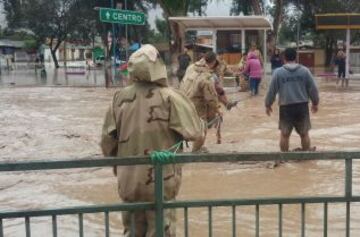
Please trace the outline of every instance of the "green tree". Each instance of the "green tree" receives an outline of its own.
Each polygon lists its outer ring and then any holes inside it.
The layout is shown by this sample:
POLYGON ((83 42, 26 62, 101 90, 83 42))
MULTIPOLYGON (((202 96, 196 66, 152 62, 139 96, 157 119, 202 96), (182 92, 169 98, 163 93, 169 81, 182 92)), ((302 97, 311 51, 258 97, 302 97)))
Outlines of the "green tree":
POLYGON ((246 15, 262 15, 264 14, 265 4, 265 0, 233 0, 232 2, 232 6, 230 10, 230 14, 233 15, 237 15, 241 14, 246 15))
POLYGON ((148 43, 152 44, 163 43, 169 42, 169 31, 168 26, 166 20, 157 18, 156 17, 155 22, 156 30, 152 30, 154 29, 148 31, 145 37, 146 39, 144 43, 148 43))
POLYGON ((285 14, 285 16, 283 19, 282 26, 279 32, 279 41, 282 45, 283 44, 287 42, 294 42, 296 41, 297 31, 297 24, 298 20, 297 17, 292 14, 285 14))
MULTIPOLYGON (((237 15, 241 14, 246 15, 265 15, 267 1, 263 0, 232 0, 232 6, 230 10, 230 15, 237 15)), ((283 18, 284 0, 273 0, 269 1, 274 5, 270 10, 273 20, 273 30, 268 36, 268 45, 271 51, 273 50, 277 41, 278 34, 281 22, 283 18)))
MULTIPOLYGON (((56 56, 56 52, 60 45, 65 40, 73 41, 94 42, 95 35, 101 35, 105 45, 107 45, 107 34, 111 29, 111 24, 103 23, 99 21, 98 11, 95 10, 95 7, 110 7, 110 1, 98 0, 21 0, 4 0, 4 10, 8 24, 10 29, 26 29, 31 31, 35 36, 39 43, 45 43, 49 46, 54 63, 57 69, 59 66, 56 56)), ((142 35, 148 31, 149 27, 148 25, 145 26, 128 26, 129 36, 140 40, 142 35)), ((132 10, 136 10, 146 12, 149 6, 149 4, 139 0, 127 1, 127 9, 132 10)), ((125 36, 125 26, 116 25, 116 36, 125 36)), ((125 7, 125 0, 114 0, 114 7, 121 5, 125 7)))
POLYGON ((156 17, 155 24, 156 28, 160 36, 160 38, 162 42, 167 41, 169 41, 170 35, 168 26, 166 20, 161 19, 157 18, 156 17))
POLYGON ((168 18, 172 16, 186 16, 189 8, 189 5, 190 1, 188 0, 180 1, 182 0, 158 0, 157 2, 161 7, 163 11, 164 18, 166 19, 171 37, 171 39, 169 42, 170 47, 170 51, 174 53, 176 52, 180 52, 181 50, 181 34, 180 30, 177 25, 169 22, 168 18))
MULTIPOLYGON (((296 26, 299 22, 301 31, 301 35, 311 35, 314 40, 315 45, 318 47, 324 48, 326 53, 326 59, 325 63, 327 66, 330 65, 333 54, 336 47, 337 39, 344 39, 346 32, 337 30, 316 31, 315 20, 314 15, 324 13, 356 13, 360 11, 360 1, 356 0, 286 0, 286 7, 291 7, 296 10, 289 13, 294 15, 294 11, 298 14, 300 14, 299 20, 293 21, 295 20, 289 21, 283 26, 289 29, 284 29, 284 33, 289 30, 293 32, 293 29, 296 29, 296 26)), ((358 34, 354 34, 352 41, 358 38, 358 34)))
POLYGON ((80 34, 84 32, 85 22, 93 15, 89 14, 90 5, 88 0, 54 0, 50 1, 46 0, 25 0, 21 1, 13 0, 4 0, 4 8, 7 20, 11 29, 22 28, 30 30, 34 35, 39 43, 45 43, 49 46, 54 63, 56 68, 60 67, 56 56, 56 52, 62 42, 69 36, 80 34))
POLYGON ((193 1, 190 1, 189 6, 188 12, 195 14, 199 16, 205 15, 206 8, 208 3, 208 0, 197 0, 193 1))
POLYGON ((22 9, 21 6, 20 1, 14 0, 3 0, 3 4, 4 12, 7 22, 8 28, 12 29, 19 28, 23 26, 24 26, 22 21, 23 17, 22 9))
POLYGON ((181 39, 182 39, 180 30, 176 24, 173 24, 168 21, 168 17, 177 16, 186 16, 189 12, 194 13, 199 15, 203 15, 205 11, 208 1, 200 0, 158 0, 152 2, 155 4, 159 4, 163 11, 163 15, 167 22, 169 28, 170 36, 170 52, 177 53, 181 51, 181 46, 182 44, 181 39))
POLYGON ((284 11, 284 0, 274 0, 274 14, 272 15, 274 20, 273 21, 273 32, 274 42, 276 45, 278 35, 280 28, 281 22, 283 21, 284 11))

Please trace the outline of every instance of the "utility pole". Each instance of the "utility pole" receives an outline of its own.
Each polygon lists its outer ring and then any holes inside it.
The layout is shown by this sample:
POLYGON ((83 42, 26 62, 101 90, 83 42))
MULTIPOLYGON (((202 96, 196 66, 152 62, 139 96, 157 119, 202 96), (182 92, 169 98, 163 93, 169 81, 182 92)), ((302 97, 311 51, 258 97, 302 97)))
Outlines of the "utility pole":
POLYGON ((66 71, 67 65, 67 47, 66 43, 67 41, 67 37, 66 37, 63 44, 64 50, 64 56, 63 54, 64 58, 64 67, 66 71))
POLYGON ((297 5, 298 15, 297 19, 298 17, 297 22, 297 61, 299 64, 299 45, 300 41, 299 43, 300 39, 300 5, 299 0, 297 0, 297 5))
MULTIPOLYGON (((112 75, 112 80, 114 83, 115 77, 116 60, 115 53, 115 25, 114 23, 111 24, 112 28, 112 49, 114 60, 113 58, 112 75)), ((111 4, 110 8, 114 8, 114 0, 110 0, 110 4, 111 4)))
MULTIPOLYGON (((122 10, 123 8, 123 4, 121 3, 119 3, 116 5, 116 9, 120 9, 122 10)), ((122 28, 121 24, 118 25, 121 25, 117 28, 119 29, 118 35, 120 35, 121 30, 122 32, 122 28)), ((126 33, 125 31, 126 37, 126 42, 127 40, 127 24, 126 27, 126 33)), ((121 57, 120 56, 122 53, 119 55, 121 61, 121 57)), ((121 40, 120 36, 119 39, 121 40)), ((126 4, 126 2, 124 3, 126 4)), ((126 9, 126 5, 125 6, 126 9)), ((127 44, 126 45, 127 47, 127 44)), ((122 52, 122 49, 121 50, 122 52)), ((127 55, 126 56, 127 58, 127 55)))
MULTIPOLYGON (((125 27, 126 43, 127 41, 126 50, 126 57, 125 59, 127 59, 124 61, 128 61, 128 55, 129 57, 128 51, 128 47, 129 49, 128 44, 128 24, 126 24, 125 27)), ((127 10, 127 0, 125 0, 125 10, 127 10)))

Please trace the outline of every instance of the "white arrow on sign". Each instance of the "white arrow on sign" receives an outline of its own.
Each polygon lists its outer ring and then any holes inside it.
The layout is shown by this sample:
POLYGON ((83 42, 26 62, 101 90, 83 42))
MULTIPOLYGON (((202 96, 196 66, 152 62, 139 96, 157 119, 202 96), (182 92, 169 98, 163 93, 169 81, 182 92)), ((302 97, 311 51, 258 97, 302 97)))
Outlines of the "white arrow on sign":
POLYGON ((108 12, 106 12, 106 17, 109 21, 110 17, 110 13, 108 12))

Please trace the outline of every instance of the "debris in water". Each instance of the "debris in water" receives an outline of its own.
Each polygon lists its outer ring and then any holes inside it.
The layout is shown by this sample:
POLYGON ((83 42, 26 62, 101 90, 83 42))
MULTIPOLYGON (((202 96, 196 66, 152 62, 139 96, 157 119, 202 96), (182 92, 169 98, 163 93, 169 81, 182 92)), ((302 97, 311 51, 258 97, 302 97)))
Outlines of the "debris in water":
POLYGON ((77 134, 65 134, 67 135, 62 135, 69 139, 76 138, 80 138, 81 136, 77 134))
POLYGON ((1 187, 0 186, 0 191, 7 189, 8 189, 17 185, 23 182, 23 180, 21 180, 13 184, 7 186, 1 187))

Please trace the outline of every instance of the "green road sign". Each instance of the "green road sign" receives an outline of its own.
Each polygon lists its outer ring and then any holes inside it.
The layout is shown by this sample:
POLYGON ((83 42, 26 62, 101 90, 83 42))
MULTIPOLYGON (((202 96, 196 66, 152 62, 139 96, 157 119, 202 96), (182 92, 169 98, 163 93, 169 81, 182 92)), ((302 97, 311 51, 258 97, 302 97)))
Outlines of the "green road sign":
POLYGON ((113 23, 127 24, 138 25, 144 25, 145 23, 145 17, 144 13, 140 12, 126 10, 122 10, 107 8, 100 8, 100 21, 104 22, 113 23))

